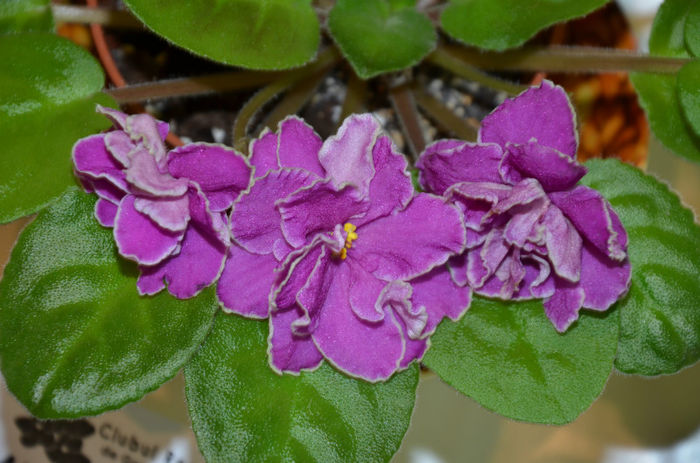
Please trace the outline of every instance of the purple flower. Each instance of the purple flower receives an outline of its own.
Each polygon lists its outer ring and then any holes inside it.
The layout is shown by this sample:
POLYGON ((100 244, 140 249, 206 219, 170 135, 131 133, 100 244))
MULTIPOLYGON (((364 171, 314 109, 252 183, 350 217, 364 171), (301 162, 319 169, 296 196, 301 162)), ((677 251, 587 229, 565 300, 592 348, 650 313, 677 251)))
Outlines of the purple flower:
POLYGON ((455 140, 443 140, 428 146, 418 161, 421 183, 427 190, 444 196, 464 210, 468 247, 465 253, 450 260, 449 266, 454 282, 461 286, 470 285, 477 294, 513 300, 543 298, 546 313, 558 331, 563 332, 577 319, 580 308, 604 311, 626 293, 630 283, 630 266, 626 255, 627 235, 618 217, 608 202, 596 191, 576 183, 586 174, 586 168, 576 162, 577 137, 574 114, 564 90, 546 80, 540 87, 530 89, 513 99, 507 100, 483 120, 477 144, 455 140))
POLYGON ((99 196, 94 214, 102 225, 113 228, 119 254, 137 262, 141 273, 137 283, 140 294, 155 294, 167 286, 169 292, 179 298, 192 297, 219 277, 229 240, 224 211, 229 208, 237 196, 249 183, 251 169, 244 158, 227 147, 202 143, 190 144, 168 152, 163 142, 169 126, 145 114, 127 115, 113 109, 98 107, 114 124, 114 130, 79 140, 72 150, 76 174, 88 191, 93 191, 99 196))
POLYGON ((277 134, 267 133, 253 143, 251 163, 259 170, 252 186, 237 199, 230 219, 234 243, 218 286, 219 296, 226 309, 256 318, 270 317, 269 358, 274 371, 297 373, 303 369, 315 369, 324 358, 348 374, 371 381, 383 380, 423 355, 428 346, 428 338, 443 317, 459 318, 469 304, 470 292, 450 284, 449 277, 430 271, 464 249, 465 237, 462 213, 439 197, 423 193, 414 197, 404 157, 394 151, 391 141, 381 133, 380 126, 369 114, 347 118, 337 135, 324 142, 297 117, 283 121, 277 134), (439 288, 447 288, 448 294, 439 294, 439 288))

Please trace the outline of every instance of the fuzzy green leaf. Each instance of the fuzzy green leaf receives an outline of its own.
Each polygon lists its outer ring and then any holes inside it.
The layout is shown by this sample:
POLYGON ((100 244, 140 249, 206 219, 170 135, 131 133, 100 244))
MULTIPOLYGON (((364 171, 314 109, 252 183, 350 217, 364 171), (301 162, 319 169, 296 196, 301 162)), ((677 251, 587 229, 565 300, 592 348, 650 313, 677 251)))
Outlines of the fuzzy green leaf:
POLYGON ((682 205, 678 197, 665 185, 635 168, 615 160, 586 162, 589 171, 582 182, 599 191, 608 199, 619 216, 629 235, 628 253, 632 268, 632 282, 628 296, 617 304, 620 315, 620 337, 616 367, 623 372, 647 375, 674 373, 700 359, 700 228, 694 221, 693 213, 682 205))
POLYGON ((111 230, 101 227, 93 216, 95 197, 86 194, 74 187, 48 207, 25 229, 15 247, 0 285, 0 365, 9 390, 35 415, 42 418, 70 418, 100 413, 138 399, 175 375, 203 340, 210 328, 217 305, 213 290, 207 290, 194 299, 178 300, 163 292, 153 297, 139 297, 136 287, 137 266, 118 257, 111 230))
POLYGON ((37 211, 76 183, 72 172, 71 148, 79 138, 95 133, 109 126, 109 120, 95 112, 96 104, 115 106, 111 98, 99 92, 103 86, 104 78, 101 67, 89 53, 66 39, 42 32, 0 36, 0 106, 0 137, 3 141, 0 158, 0 223, 8 222, 37 211))
POLYGON ((604 5, 608 0, 580 0, 576 1, 544 0, 533 2, 518 0, 452 0, 441 16, 442 27, 451 36, 468 44, 492 50, 503 50, 521 45, 538 31, 556 23, 582 16, 604 5))
POLYGON ((49 0, 3 0, 0 4, 0 34, 16 33, 21 32, 49 32, 53 30, 54 26, 49 0))
POLYGON ((679 102, 686 120, 694 132, 696 137, 700 138, 700 60, 695 60, 686 64, 679 73, 677 79, 677 89, 679 102))
POLYGON ((429 19, 415 9, 415 1, 381 0, 338 0, 330 14, 328 23, 331 34, 343 53, 359 76, 366 79, 382 73, 404 69, 416 64, 435 48, 437 35, 429 19))
MULTIPOLYGON (((695 133, 684 114, 676 87, 677 79, 675 75, 634 73, 629 75, 639 96, 640 102, 646 113, 652 130, 658 139, 677 154, 695 162, 700 162, 700 136, 695 133)), ((690 57, 685 45, 684 30, 687 18, 693 4, 700 4, 700 0, 666 0, 661 6, 655 18, 650 39, 650 52, 655 55, 683 58, 690 57)))
POLYGON ((309 0, 217 0, 202 2, 187 0, 124 0, 128 7, 147 27, 175 44, 192 52, 223 63, 255 69, 268 70, 286 69, 303 65, 314 57, 319 44, 320 32, 318 20, 309 0))
POLYGON ((443 321, 432 338, 432 345, 423 362, 449 384, 487 408, 511 418, 532 422, 555 424, 568 423, 589 407, 601 392, 612 369, 617 345, 618 329, 618 316, 615 310, 603 314, 584 311, 577 322, 570 327, 565 334, 558 333, 546 316, 541 301, 510 302, 488 299, 476 296, 469 310, 459 322, 443 321))
POLYGON ((269 368, 266 350, 269 324, 222 313, 216 319, 212 332, 201 349, 185 369, 186 393, 193 427, 202 453, 208 461, 247 462, 251 461, 318 462, 371 462, 388 461, 397 450, 410 422, 418 379, 418 369, 415 365, 384 383, 373 384, 347 377, 325 364, 313 372, 304 372, 297 376, 276 374, 269 368))
POLYGON ((691 4, 690 8, 684 27, 684 37, 687 50, 694 56, 700 58, 700 1, 694 0, 691 4))

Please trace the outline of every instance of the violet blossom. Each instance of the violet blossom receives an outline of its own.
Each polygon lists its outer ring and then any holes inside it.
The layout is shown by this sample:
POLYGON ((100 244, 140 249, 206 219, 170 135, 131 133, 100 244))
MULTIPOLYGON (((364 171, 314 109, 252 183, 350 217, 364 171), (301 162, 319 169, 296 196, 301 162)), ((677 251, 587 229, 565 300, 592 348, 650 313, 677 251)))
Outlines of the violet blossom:
POLYGON ((454 140, 441 140, 427 147, 416 165, 420 168, 420 183, 429 191, 444 196, 464 210, 467 235, 467 249, 463 255, 450 259, 449 266, 454 282, 461 287, 470 286, 477 294, 509 300, 544 298, 545 312, 558 331, 563 332, 577 319, 580 308, 604 311, 627 292, 630 281, 630 267, 626 252, 627 234, 612 207, 598 192, 577 183, 588 170, 574 159, 578 143, 573 110, 563 89, 545 80, 540 86, 531 88, 515 98, 507 100, 482 121, 477 144, 454 140))
POLYGON ((421 194, 415 196, 405 161, 371 115, 356 115, 345 120, 337 135, 323 142, 304 122, 292 116, 281 123, 278 133, 267 132, 251 145, 251 163, 257 168, 254 183, 236 200, 230 220, 233 242, 217 291, 225 309, 254 318, 269 318, 269 362, 274 371, 295 373, 318 367, 324 358, 345 373, 371 381, 383 380, 422 356, 428 346, 428 338, 444 315, 457 319, 469 305, 469 294, 430 271, 463 250, 466 239, 461 211, 435 195, 421 194), (447 288, 444 295, 435 291, 436 287, 447 288))
POLYGON ((76 174, 88 191, 94 191, 99 197, 95 209, 96 218, 104 227, 113 227, 116 244, 121 255, 138 263, 140 272, 137 284, 140 294, 155 294, 166 287, 170 293, 179 298, 191 297, 216 280, 220 274, 230 240, 225 221, 225 212, 250 181, 251 168, 242 156, 223 146, 204 143, 189 144, 168 152, 163 142, 168 132, 168 125, 145 114, 127 115, 119 111, 99 106, 97 110, 112 120, 115 129, 79 140, 72 150, 76 174))

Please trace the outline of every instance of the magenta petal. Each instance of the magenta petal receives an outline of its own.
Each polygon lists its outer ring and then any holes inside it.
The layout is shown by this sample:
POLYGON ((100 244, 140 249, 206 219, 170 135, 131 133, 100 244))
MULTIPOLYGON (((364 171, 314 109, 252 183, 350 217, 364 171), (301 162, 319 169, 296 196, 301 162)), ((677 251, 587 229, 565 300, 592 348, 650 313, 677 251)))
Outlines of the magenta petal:
POLYGON ((192 186, 187 193, 187 197, 189 202, 189 212, 191 220, 191 226, 198 226, 208 238, 217 240, 226 247, 230 244, 230 236, 228 224, 226 223, 224 214, 220 212, 212 212, 209 207, 206 197, 196 184, 191 184, 192 186))
POLYGON ((295 116, 290 116, 279 123, 277 156, 281 167, 296 168, 301 168, 313 173, 322 178, 326 176, 323 168, 319 162, 318 154, 323 142, 313 129, 301 119, 295 116))
POLYGON ((491 278, 489 278, 483 286, 475 290, 478 294, 507 300, 511 299, 517 294, 522 283, 526 275, 526 270, 520 259, 520 254, 518 248, 513 248, 503 259, 491 278))
POLYGON ((134 200, 134 206, 136 210, 147 216, 157 224, 164 229, 176 232, 184 230, 186 228, 190 218, 188 197, 185 195, 179 197, 152 198, 138 197, 134 200))
POLYGON ((467 254, 467 277, 470 285, 474 288, 480 288, 494 274, 510 251, 511 247, 509 243, 504 239, 502 230, 497 228, 493 228, 486 237, 483 246, 470 250, 467 254))
POLYGON ((416 340, 406 337, 405 342, 405 349, 404 354, 399 364, 399 370, 403 370, 409 366, 412 361, 420 361, 429 347, 429 339, 416 339, 416 340))
POLYGON ((359 226, 381 216, 387 215, 396 210, 404 208, 412 198, 414 190, 407 168, 407 162, 404 156, 394 151, 392 141, 386 136, 380 136, 373 148, 374 167, 376 172, 370 183, 369 195, 371 200, 370 208, 362 219, 355 225, 359 226))
POLYGON ((181 196, 188 190, 188 181, 185 179, 175 179, 170 174, 161 172, 154 157, 148 152, 142 149, 137 149, 131 153, 131 164, 126 170, 126 178, 129 183, 145 193, 155 196, 181 196))
POLYGON ((312 336, 316 345, 327 360, 339 369, 352 376, 374 382, 389 378, 397 369, 404 352, 404 339, 398 323, 391 312, 381 321, 376 323, 366 322, 356 317, 349 304, 349 281, 350 267, 340 265, 330 286, 326 302, 319 315, 318 325, 312 336))
POLYGON ((167 167, 170 174, 176 178, 185 178, 198 183, 210 202, 210 209, 216 212, 228 209, 240 192, 248 187, 252 170, 243 156, 229 148, 219 145, 204 143, 193 143, 174 149, 168 154, 167 167))
POLYGON ((255 167, 255 177, 263 177, 268 171, 280 169, 280 166, 277 157, 278 135, 265 129, 258 139, 254 140, 251 144, 250 150, 251 154, 250 159, 250 164, 255 167))
POLYGON ((271 288, 269 302, 270 300, 271 311, 283 310, 298 307, 296 297, 299 292, 304 286, 308 280, 310 274, 317 265, 319 260, 322 255, 323 245, 317 240, 304 247, 297 249, 289 254, 277 271, 274 282, 271 288))
POLYGON ((337 262, 331 262, 331 257, 330 252, 327 247, 322 247, 321 252, 305 283, 297 293, 296 298, 298 306, 303 311, 303 316, 297 320, 292 325, 292 329, 295 334, 300 335, 309 335, 315 330, 318 319, 319 312, 325 304, 328 296, 329 288, 336 272, 337 262))
POLYGON ((535 298, 543 298, 550 297, 554 292, 554 277, 552 277, 551 266, 547 260, 535 254, 521 255, 521 261, 525 270, 525 275, 520 285, 520 289, 512 298, 516 300, 525 300, 535 298))
POLYGON ((340 190, 335 189, 328 180, 314 182, 315 183, 294 193, 286 198, 278 202, 278 209, 282 218, 282 232, 289 243, 293 246, 298 247, 304 245, 315 233, 332 231, 336 225, 346 223, 356 217, 361 217, 368 210, 369 202, 364 198, 358 198, 356 187, 348 185, 340 190))
POLYGON ((136 114, 127 117, 125 129, 133 141, 141 143, 146 150, 152 155, 159 167, 163 167, 165 162, 166 150, 158 126, 158 121, 147 114, 136 114))
POLYGON ((557 150, 574 158, 577 148, 577 137, 575 125, 575 115, 564 89, 546 80, 538 87, 533 87, 514 98, 508 99, 491 113, 483 119, 479 134, 479 143, 495 143, 504 148, 508 142, 520 144, 524 144, 534 139, 540 144, 557 150))
POLYGON ((584 298, 584 291, 578 284, 574 284, 561 280, 557 280, 556 285, 556 289, 553 295, 544 301, 544 306, 547 317, 551 320, 558 332, 564 332, 572 323, 578 319, 578 313, 583 304, 584 298))
POLYGON ((97 105, 96 112, 100 113, 104 115, 113 122, 114 125, 119 129, 124 129, 126 126, 127 114, 118 110, 100 105, 97 105))
POLYGON ((88 176, 95 179, 99 178, 103 178, 107 179, 125 191, 127 187, 125 177, 122 171, 122 166, 107 150, 105 146, 105 134, 97 134, 81 139, 73 146, 73 159, 76 171, 80 174, 88 176))
POLYGON ((170 255, 179 245, 184 233, 168 231, 159 227, 149 218, 135 209, 134 204, 135 196, 127 195, 121 202, 115 221, 114 235, 120 254, 143 265, 154 265, 160 262, 170 255))
POLYGON ((358 238, 353 242, 353 247, 348 252, 348 258, 356 259, 363 268, 378 278, 386 281, 410 279, 425 273, 438 265, 445 263, 450 256, 463 251, 466 241, 466 234, 461 213, 456 207, 446 204, 443 199, 427 194, 421 193, 415 197, 406 209, 395 214, 380 218, 357 229, 358 238))
POLYGON ((545 233, 546 245, 548 257, 553 267, 554 271, 558 276, 571 282, 577 282, 580 278, 581 257, 582 239, 574 227, 556 206, 550 206, 543 218, 543 222, 545 227, 545 233))
POLYGON ((620 298, 624 296, 629 288, 631 275, 630 264, 627 260, 621 263, 610 260, 591 245, 587 244, 582 248, 581 279, 579 283, 585 294, 585 298, 583 304, 585 308, 602 311, 607 309, 620 298))
POLYGON ((379 122, 370 114, 353 115, 345 119, 336 136, 330 138, 325 141, 318 155, 321 164, 335 186, 339 188, 346 183, 354 185, 359 189, 363 197, 368 193, 370 182, 375 172, 372 157, 372 150, 381 130, 379 122))
POLYGON ((231 231, 235 240, 248 251, 259 254, 270 254, 276 241, 284 240, 281 229, 281 217, 275 206, 277 201, 285 198, 298 189, 310 185, 313 180, 314 176, 307 171, 299 169, 283 169, 271 171, 261 178, 256 178, 248 190, 241 194, 235 203, 231 217, 231 231))
POLYGON ((259 255, 250 253, 233 244, 229 249, 223 272, 217 284, 217 295, 224 309, 251 318, 267 318, 269 313, 268 298, 275 276, 274 271, 278 263, 272 255, 259 255))
POLYGON ((398 280, 394 280, 387 283, 382 290, 377 301, 377 306, 382 308, 387 311, 392 309, 397 320, 402 321, 403 331, 410 339, 417 339, 422 338, 428 319, 428 314, 424 306, 413 306, 411 299, 413 289, 410 283, 398 280))
POLYGON ((616 261, 622 261, 626 258, 627 234, 618 217, 606 199, 596 191, 585 186, 578 186, 572 190, 564 192, 552 193, 550 197, 552 201, 566 216, 574 225, 581 235, 601 252, 616 261))
POLYGON ((513 189, 511 186, 494 183, 478 183, 464 182, 453 185, 445 193, 445 197, 449 200, 453 201, 462 206, 465 219, 465 224, 468 228, 479 232, 484 227, 485 223, 492 215, 492 209, 501 201, 507 198, 511 193, 513 189))
POLYGON ((116 215, 118 210, 118 206, 111 202, 101 198, 95 203, 95 216, 100 224, 106 227, 113 227, 116 215))
POLYGON ((424 308, 428 316, 423 332, 423 337, 433 333, 442 319, 447 317, 454 321, 458 321, 470 306, 472 289, 468 286, 462 288, 454 283, 447 268, 439 267, 424 275, 410 281, 413 291, 411 300, 414 307, 424 308))
POLYGON ((385 282, 379 280, 365 270, 350 258, 340 265, 350 265, 351 269, 349 278, 350 282, 349 302, 352 309, 356 316, 365 321, 372 322, 378 322, 384 319, 385 313, 382 306, 378 304, 380 295, 385 286, 385 282))
POLYGON ((125 190, 120 188, 109 180, 103 178, 90 180, 90 185, 95 193, 101 198, 111 202, 116 205, 118 205, 126 194, 125 190))
POLYGON ((461 287, 468 286, 467 270, 468 266, 468 261, 467 257, 469 253, 476 252, 478 256, 479 250, 469 249, 465 253, 451 257, 446 264, 451 278, 454 283, 461 287))
POLYGON ((141 273, 137 285, 142 294, 153 294, 154 290, 163 282, 167 285, 168 291, 174 296, 180 299, 191 298, 215 281, 221 272, 226 252, 226 247, 218 241, 209 239, 208 235, 195 226, 190 226, 185 233, 179 253, 154 266, 146 267, 140 266, 141 273))
POLYGON ((527 204, 513 208, 510 212, 510 218, 507 223, 504 230, 504 237, 507 242, 516 246, 522 248, 525 244, 532 236, 537 234, 536 226, 548 208, 549 202, 546 197, 541 197, 527 204))
POLYGON ((288 310, 271 313, 269 324, 268 353, 270 365, 276 372, 281 373, 286 372, 295 374, 303 370, 313 370, 321 364, 323 357, 315 345, 311 337, 295 335, 292 330, 291 325, 302 315, 299 309, 288 310))
POLYGON ((523 178, 529 177, 537 179, 545 191, 558 191, 570 189, 586 174, 587 169, 570 156, 554 149, 535 142, 529 142, 525 144, 514 144, 508 143, 506 153, 502 161, 500 168, 503 179, 513 184, 517 183, 523 178))
POLYGON ((502 183, 498 168, 503 156, 502 148, 495 144, 476 144, 464 142, 458 143, 448 143, 452 140, 442 140, 428 146, 417 161, 416 167, 420 169, 420 182, 427 190, 442 195, 451 185, 462 182, 483 182, 502 183))
POLYGON ((115 131, 112 131, 105 134, 105 147, 116 160, 124 167, 128 167, 130 163, 130 153, 135 147, 134 143, 126 132, 119 130, 115 131))

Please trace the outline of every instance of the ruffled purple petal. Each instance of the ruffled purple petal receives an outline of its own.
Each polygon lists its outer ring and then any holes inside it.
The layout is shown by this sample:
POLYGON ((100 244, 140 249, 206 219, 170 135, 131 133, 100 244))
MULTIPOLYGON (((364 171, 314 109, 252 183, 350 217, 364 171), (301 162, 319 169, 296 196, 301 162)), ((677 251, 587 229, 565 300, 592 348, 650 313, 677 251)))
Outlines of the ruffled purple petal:
POLYGON ((316 345, 327 360, 337 368, 352 376, 374 382, 389 378, 398 369, 405 350, 405 342, 399 325, 391 312, 381 321, 374 323, 363 321, 355 315, 349 303, 350 266, 340 265, 329 288, 325 304, 320 312, 317 326, 312 336, 316 345))
POLYGON ((114 223, 118 209, 118 206, 111 202, 101 198, 95 203, 95 216, 99 223, 104 226, 110 228, 114 226, 114 223))
POLYGON ((311 336, 300 336, 293 333, 291 326, 302 314, 299 308, 271 313, 269 322, 268 355, 271 368, 280 374, 284 372, 296 374, 303 370, 313 370, 321 364, 323 357, 312 340, 311 336))
POLYGON ((124 129, 129 135, 133 141, 142 144, 146 151, 152 155, 158 167, 163 168, 165 163, 166 149, 159 128, 157 120, 147 114, 136 114, 127 117, 124 129))
POLYGON ((627 234, 618 217, 606 199, 596 191, 585 186, 577 186, 572 190, 564 192, 550 193, 550 199, 574 225, 580 234, 600 251, 611 259, 621 262, 626 258, 627 234))
POLYGON ((375 172, 372 156, 373 147, 381 131, 381 127, 378 121, 370 114, 353 115, 345 119, 336 136, 327 139, 323 144, 318 156, 321 164, 335 186, 339 188, 346 183, 350 183, 358 188, 362 197, 368 193, 370 182, 375 172))
POLYGON ((185 230, 190 219, 189 210, 189 201, 187 195, 179 197, 149 198, 141 197, 136 197, 134 201, 134 206, 136 210, 147 216, 162 228, 176 232, 185 230))
POLYGON ((552 265, 554 272, 560 277, 571 282, 578 282, 580 278, 582 239, 574 227, 571 223, 556 206, 550 206, 543 217, 546 245, 548 258, 552 265))
POLYGON ((378 304, 380 295, 385 286, 385 282, 379 280, 365 270, 350 258, 340 265, 349 265, 351 269, 349 277, 350 281, 349 302, 354 314, 362 320, 369 322, 378 322, 384 319, 385 315, 383 307, 378 304))
POLYGON ((296 296, 297 305, 302 310, 303 316, 296 320, 292 325, 293 332, 298 335, 310 335, 316 328, 320 311, 325 304, 328 296, 329 290, 336 272, 338 262, 333 262, 329 251, 327 247, 322 247, 321 252, 305 283, 298 292, 296 296))
POLYGON ((252 170, 243 156, 231 149, 223 146, 205 143, 193 143, 174 149, 168 154, 167 167, 170 174, 176 178, 184 178, 197 182, 209 200, 211 210, 216 212, 228 209, 240 192, 248 187, 252 170))
POLYGON ((127 190, 126 180, 122 170, 122 166, 107 150, 105 146, 105 134, 97 134, 82 139, 77 142, 73 148, 73 159, 76 171, 80 174, 88 176, 95 179, 100 178, 105 178, 123 190, 127 190))
POLYGON ((114 235, 117 246, 121 255, 142 265, 155 265, 162 261, 177 249, 184 235, 184 232, 174 232, 160 228, 149 218, 135 209, 134 204, 135 196, 127 195, 120 203, 114 226, 114 235))
POLYGON ((496 271, 500 266, 502 261, 509 253, 511 246, 503 237, 503 230, 498 228, 493 228, 487 236, 482 246, 472 249, 467 252, 467 280, 470 286, 474 288, 481 288, 486 282, 496 271))
POLYGON ((119 187, 109 180, 102 178, 98 179, 90 180, 90 185, 93 191, 101 198, 111 202, 116 205, 119 205, 122 199, 127 193, 125 190, 119 187))
POLYGON ((181 196, 188 190, 188 179, 175 179, 170 174, 161 172, 154 157, 148 152, 142 149, 137 149, 131 153, 131 164, 126 170, 126 178, 129 183, 146 194, 149 194, 157 197, 168 196, 181 196))
POLYGON ((256 178, 248 190, 241 194, 235 203, 231 218, 231 231, 236 242, 249 251, 258 254, 267 254, 272 253, 275 242, 284 241, 281 229, 281 217, 275 206, 276 202, 288 196, 301 188, 309 186, 315 177, 307 171, 299 169, 282 169, 268 172, 265 176, 256 178))
POLYGON ((402 370, 406 368, 414 361, 420 361, 429 347, 429 338, 412 339, 407 334, 407 328, 403 321, 396 316, 395 319, 398 323, 402 332, 405 344, 404 354, 399 364, 398 370, 402 370))
POLYGON ((275 277, 275 269, 279 263, 272 255, 263 255, 253 254, 233 244, 229 249, 223 272, 217 284, 217 295, 222 305, 224 310, 242 315, 251 318, 267 318, 269 314, 268 296, 275 277))
POLYGON ((428 319, 428 314, 424 306, 413 306, 411 299, 413 289, 410 283, 398 280, 387 282, 379 296, 376 305, 384 310, 392 310, 397 319, 401 321, 403 328, 402 332, 407 335, 409 339, 418 339, 422 338, 428 319))
POLYGON ((420 169, 420 183, 428 191, 441 195, 452 185, 462 182, 481 182, 502 183, 498 168, 503 156, 503 150, 496 144, 477 144, 447 140, 442 140, 428 146, 417 161, 416 167, 420 169))
POLYGON ((319 158, 318 154, 323 143, 321 139, 309 125, 301 119, 295 116, 290 116, 280 122, 278 131, 279 135, 278 139, 277 156, 280 166, 290 168, 300 168, 315 174, 322 178, 326 176, 323 168, 319 162, 319 158))
POLYGON ((577 284, 570 283, 557 278, 555 291, 552 296, 544 301, 544 306, 547 317, 551 320, 558 332, 564 332, 572 323, 578 319, 578 314, 583 304, 585 295, 583 289, 577 284))
POLYGON ((127 114, 118 110, 100 105, 97 105, 96 112, 100 113, 104 115, 119 129, 123 130, 126 126, 127 114))
POLYGON ((525 270, 525 275, 520 285, 519 291, 513 295, 513 300, 525 300, 535 298, 545 298, 549 297, 554 293, 555 287, 550 264, 546 259, 535 254, 525 254, 521 256, 521 261, 525 270))
POLYGON ((140 266, 141 274, 138 280, 137 285, 141 294, 153 294, 159 291, 165 283, 169 292, 174 296, 180 299, 191 298, 215 281, 221 272, 226 254, 226 246, 219 241, 211 239, 210 234, 195 225, 188 227, 181 244, 181 248, 179 253, 168 258, 159 264, 150 267, 140 266))
POLYGON ((353 185, 348 185, 337 191, 328 179, 316 182, 308 187, 301 189, 277 203, 282 219, 282 232, 289 243, 295 247, 303 246, 315 233, 331 232, 338 224, 343 224, 350 221, 356 217, 362 217, 368 209, 369 203, 366 198, 359 198, 357 189, 353 185))
POLYGON ((261 177, 271 170, 276 170, 280 168, 277 156, 278 135, 266 129, 258 139, 252 141, 250 149, 251 154, 250 159, 251 165, 255 167, 255 177, 261 177))
POLYGON ((445 197, 449 200, 454 202, 460 206, 464 214, 465 220, 465 226, 472 230, 479 231, 483 229, 488 219, 493 216, 492 211, 495 205, 506 198, 512 193, 512 186, 486 182, 480 183, 463 182, 454 185, 445 191, 445 197))
POLYGON ((459 320, 470 306, 472 291, 470 287, 460 287, 454 283, 447 268, 443 266, 437 268, 426 274, 410 281, 413 291, 411 299, 413 306, 419 309, 423 307, 428 317, 421 337, 426 337, 433 333, 443 318, 447 317, 454 321, 459 320))
POLYGON ((380 136, 374 146, 373 151, 375 174, 371 180, 369 189, 370 207, 362 219, 354 225, 360 226, 377 218, 391 213, 399 209, 403 209, 410 201, 414 192, 413 186, 407 168, 407 162, 404 156, 394 151, 393 142, 386 136, 380 136))
POLYGON ((545 191, 556 191, 567 190, 574 186, 586 173, 587 169, 570 156, 554 149, 535 142, 529 142, 525 144, 516 144, 508 143, 506 152, 499 168, 504 180, 512 184, 518 183, 524 178, 536 178, 545 191))
POLYGON ((466 234, 461 213, 456 207, 446 204, 442 198, 423 193, 416 196, 406 209, 395 214, 380 218, 357 229, 358 238, 353 242, 353 246, 348 252, 348 259, 355 259, 366 270, 378 278, 386 281, 410 279, 426 273, 436 266, 445 263, 450 256, 462 252, 466 242, 466 234))
POLYGON ((207 198, 197 185, 192 183, 187 193, 187 197, 189 202, 189 212, 191 220, 191 226, 197 226, 209 239, 216 240, 225 246, 230 245, 230 238, 229 227, 225 220, 225 215, 220 212, 211 212, 207 198))
POLYGON ((296 297, 299 292, 304 286, 308 280, 309 276, 317 265, 318 261, 322 254, 323 246, 322 242, 318 240, 314 240, 313 242, 304 247, 295 250, 288 255, 276 272, 273 284, 271 288, 269 299, 271 312, 279 310, 287 310, 298 307, 296 297))
POLYGON ((515 245, 520 248, 524 247, 527 241, 537 234, 539 230, 536 227, 538 223, 547 210, 550 204, 546 197, 542 197, 524 205, 518 206, 510 210, 510 217, 504 229, 504 237, 507 242, 515 245))
POLYGON ((128 167, 130 164, 130 153, 136 147, 127 133, 121 130, 117 130, 106 133, 104 140, 106 148, 113 157, 124 167, 128 167))
POLYGON ((585 244, 582 251, 581 278, 579 283, 585 294, 583 305, 585 308, 602 311, 606 310, 615 302, 626 294, 629 288, 631 275, 631 268, 628 259, 621 263, 609 259, 590 244, 585 244))
POLYGON ((514 98, 508 99, 491 113, 483 119, 479 134, 479 143, 495 143, 505 148, 507 143, 525 144, 534 139, 540 144, 557 150, 574 158, 577 148, 577 137, 574 112, 564 89, 546 80, 538 87, 532 87, 514 98))
POLYGON ((501 261, 498 267, 490 278, 479 288, 475 288, 475 292, 481 295, 498 298, 506 300, 512 299, 519 289, 526 275, 526 270, 520 259, 520 253, 518 248, 512 248, 508 253, 501 261))

